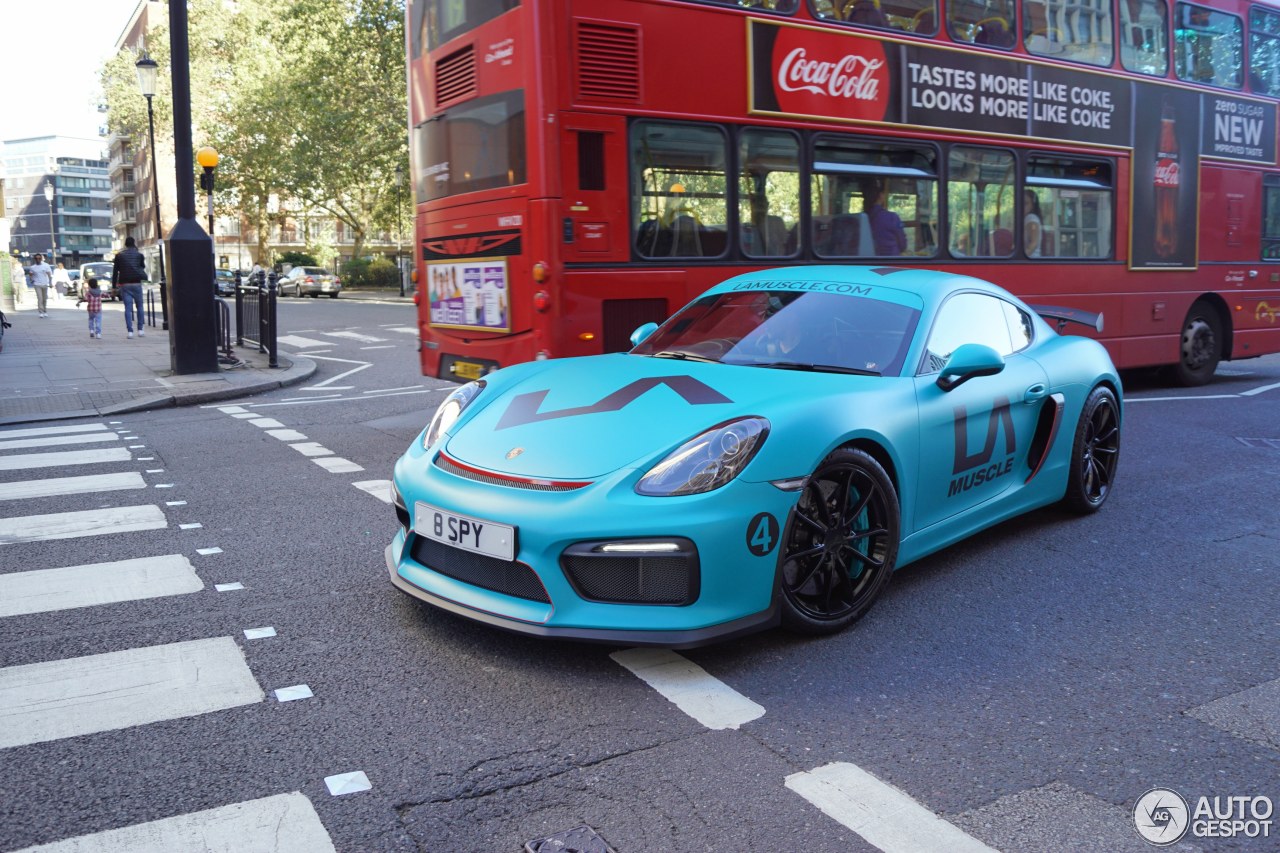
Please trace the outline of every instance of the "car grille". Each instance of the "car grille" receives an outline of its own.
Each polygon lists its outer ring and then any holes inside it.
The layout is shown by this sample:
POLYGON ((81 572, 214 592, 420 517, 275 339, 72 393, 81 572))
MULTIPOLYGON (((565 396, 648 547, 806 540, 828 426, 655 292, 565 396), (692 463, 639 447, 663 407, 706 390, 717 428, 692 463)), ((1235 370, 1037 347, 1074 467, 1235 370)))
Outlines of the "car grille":
POLYGON ((436 572, 471 585, 518 598, 550 604, 550 598, 535 572, 527 565, 514 561, 506 561, 456 548, 415 535, 410 554, 414 560, 436 572))
POLYGON ((591 543, 570 547, 561 557, 562 570, 579 595, 588 600, 611 603, 670 605, 687 605, 698 599, 700 583, 700 567, 696 549, 690 541, 682 540, 689 545, 685 551, 669 554, 605 554, 594 551, 591 543))

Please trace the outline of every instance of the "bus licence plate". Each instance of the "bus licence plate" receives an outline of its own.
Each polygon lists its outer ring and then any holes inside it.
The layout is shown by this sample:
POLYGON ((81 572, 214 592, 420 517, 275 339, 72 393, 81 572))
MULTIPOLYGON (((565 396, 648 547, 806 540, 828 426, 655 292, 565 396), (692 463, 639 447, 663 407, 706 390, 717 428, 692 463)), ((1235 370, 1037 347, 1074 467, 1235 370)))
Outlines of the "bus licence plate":
POLYGON ((474 363, 458 360, 453 363, 453 372, 455 376, 470 380, 476 380, 482 377, 482 364, 474 363))
POLYGON ((514 560, 516 527, 449 512, 420 501, 415 506, 415 533, 443 544, 506 561, 514 560))

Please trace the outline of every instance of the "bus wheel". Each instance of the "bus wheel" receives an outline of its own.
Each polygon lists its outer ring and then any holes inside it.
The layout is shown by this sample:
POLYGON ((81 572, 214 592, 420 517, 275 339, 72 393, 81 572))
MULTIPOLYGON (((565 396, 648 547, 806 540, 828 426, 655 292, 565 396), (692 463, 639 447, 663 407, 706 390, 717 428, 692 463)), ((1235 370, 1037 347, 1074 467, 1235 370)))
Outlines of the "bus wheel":
POLYGON ((1185 386, 1199 386, 1208 383, 1213 376, 1220 359, 1222 340, 1221 321, 1216 310, 1207 301, 1197 301, 1191 308, 1184 323, 1180 343, 1180 357, 1175 369, 1178 384, 1185 386))

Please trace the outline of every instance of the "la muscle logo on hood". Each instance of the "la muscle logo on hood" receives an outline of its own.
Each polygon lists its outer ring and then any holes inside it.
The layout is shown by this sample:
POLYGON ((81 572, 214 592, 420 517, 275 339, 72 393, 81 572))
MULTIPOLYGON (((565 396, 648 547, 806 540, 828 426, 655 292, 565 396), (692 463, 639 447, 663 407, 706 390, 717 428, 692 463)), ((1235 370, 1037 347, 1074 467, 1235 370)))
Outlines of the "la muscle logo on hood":
POLYGON ((655 387, 665 384, 691 405, 704 405, 732 403, 731 399, 691 376, 654 377, 636 380, 590 405, 538 412, 550 389, 522 394, 515 397, 504 412, 494 429, 498 431, 512 427, 540 421, 591 414, 619 411, 655 387))

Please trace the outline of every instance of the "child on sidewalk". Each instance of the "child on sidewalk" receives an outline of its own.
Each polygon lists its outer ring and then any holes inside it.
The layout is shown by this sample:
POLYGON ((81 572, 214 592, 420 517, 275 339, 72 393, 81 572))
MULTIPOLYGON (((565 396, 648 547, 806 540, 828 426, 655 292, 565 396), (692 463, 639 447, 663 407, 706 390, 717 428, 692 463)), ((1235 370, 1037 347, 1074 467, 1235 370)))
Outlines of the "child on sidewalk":
POLYGON ((102 307, 102 293, 96 278, 91 278, 84 296, 87 305, 89 334, 90 338, 101 339, 102 307))

